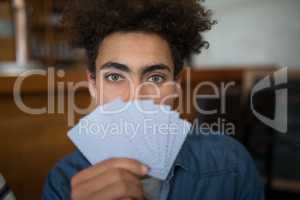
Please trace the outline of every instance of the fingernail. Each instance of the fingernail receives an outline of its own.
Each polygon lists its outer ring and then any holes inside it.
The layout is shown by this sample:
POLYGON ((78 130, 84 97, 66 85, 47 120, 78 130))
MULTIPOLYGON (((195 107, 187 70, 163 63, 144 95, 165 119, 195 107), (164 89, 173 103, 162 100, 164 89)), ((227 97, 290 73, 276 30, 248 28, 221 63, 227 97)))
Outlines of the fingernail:
POLYGON ((149 168, 147 166, 143 165, 142 168, 142 173, 144 174, 148 174, 149 170, 149 168))

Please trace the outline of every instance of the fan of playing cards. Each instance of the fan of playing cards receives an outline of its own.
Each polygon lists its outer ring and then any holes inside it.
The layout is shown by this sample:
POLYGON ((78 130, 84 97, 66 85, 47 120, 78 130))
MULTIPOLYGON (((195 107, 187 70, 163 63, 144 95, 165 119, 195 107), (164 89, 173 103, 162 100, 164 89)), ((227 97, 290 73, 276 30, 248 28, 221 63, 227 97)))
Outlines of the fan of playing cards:
POLYGON ((151 100, 136 100, 128 102, 124 102, 120 97, 111 102, 98 107, 92 112, 80 120, 79 123, 68 132, 69 137, 91 164, 95 164, 104 160, 112 158, 119 158, 123 157, 137 160, 150 167, 149 175, 162 180, 166 178, 180 150, 191 127, 190 123, 180 118, 178 113, 171 110, 171 107, 166 105, 157 105, 151 100))

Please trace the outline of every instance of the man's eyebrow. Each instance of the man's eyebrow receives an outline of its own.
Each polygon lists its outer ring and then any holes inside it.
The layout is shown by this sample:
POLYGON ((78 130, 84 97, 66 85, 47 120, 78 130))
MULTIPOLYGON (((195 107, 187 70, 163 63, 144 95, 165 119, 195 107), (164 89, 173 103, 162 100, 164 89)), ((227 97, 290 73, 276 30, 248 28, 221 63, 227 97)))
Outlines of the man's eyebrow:
MULTIPOLYGON (((160 70, 166 70, 170 72, 171 72, 171 68, 166 65, 161 63, 162 64, 156 64, 142 67, 141 71, 141 75, 144 76, 144 75, 153 71, 160 70)), ((109 69, 113 68, 122 71, 127 72, 131 72, 131 70, 127 65, 119 63, 113 62, 107 62, 101 66, 99 70, 105 69, 109 69)))
POLYGON ((109 69, 113 68, 118 70, 126 72, 130 72, 131 71, 130 68, 126 65, 120 63, 112 62, 108 62, 104 64, 100 67, 99 71, 100 70, 105 69, 109 69))
POLYGON ((142 72, 141 71, 142 76, 153 71, 158 70, 166 70, 170 72, 171 72, 170 66, 169 68, 167 65, 163 64, 154 64, 156 65, 152 65, 143 67, 142 72))

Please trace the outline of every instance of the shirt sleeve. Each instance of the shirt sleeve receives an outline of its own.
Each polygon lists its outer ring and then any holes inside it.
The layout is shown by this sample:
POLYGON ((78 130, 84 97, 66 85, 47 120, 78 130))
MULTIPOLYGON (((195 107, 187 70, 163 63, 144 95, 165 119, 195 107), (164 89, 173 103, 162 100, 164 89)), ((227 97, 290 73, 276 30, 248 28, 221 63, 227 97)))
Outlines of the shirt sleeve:
POLYGON ((70 196, 70 181, 66 174, 58 167, 56 167, 51 171, 46 179, 42 195, 42 199, 45 200, 66 200, 71 199, 70 196))

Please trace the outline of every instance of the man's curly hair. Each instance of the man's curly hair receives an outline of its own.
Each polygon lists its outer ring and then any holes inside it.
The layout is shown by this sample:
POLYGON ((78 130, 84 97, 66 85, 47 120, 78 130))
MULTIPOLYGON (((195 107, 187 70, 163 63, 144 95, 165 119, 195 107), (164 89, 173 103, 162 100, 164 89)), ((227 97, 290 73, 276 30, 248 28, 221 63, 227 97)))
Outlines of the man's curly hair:
POLYGON ((211 19, 211 13, 203 7, 198 0, 72 0, 67 5, 64 12, 63 23, 71 33, 73 46, 85 49, 87 54, 89 71, 94 75, 96 67, 95 63, 98 53, 99 46, 105 37, 114 32, 139 32, 154 33, 159 35, 169 43, 173 58, 175 68, 174 73, 175 77, 180 72, 183 67, 184 60, 189 58, 192 53, 200 53, 203 47, 208 47, 208 43, 203 39, 202 32, 209 30, 214 23, 211 19))

